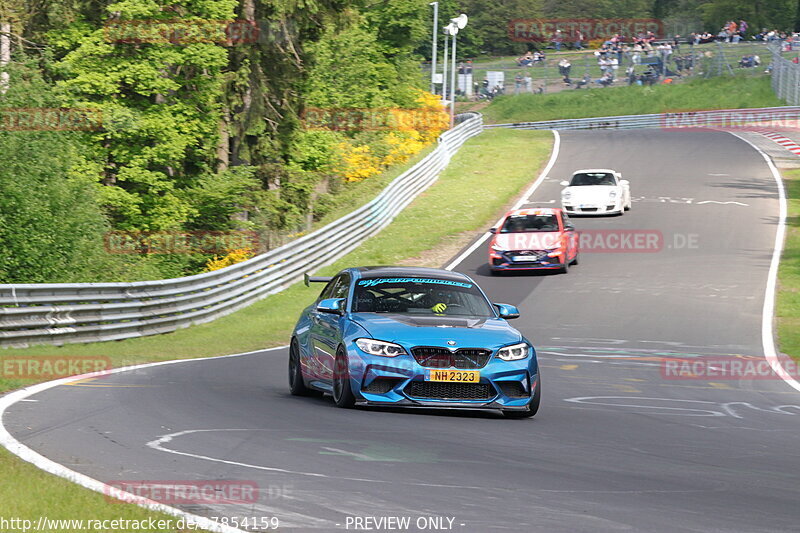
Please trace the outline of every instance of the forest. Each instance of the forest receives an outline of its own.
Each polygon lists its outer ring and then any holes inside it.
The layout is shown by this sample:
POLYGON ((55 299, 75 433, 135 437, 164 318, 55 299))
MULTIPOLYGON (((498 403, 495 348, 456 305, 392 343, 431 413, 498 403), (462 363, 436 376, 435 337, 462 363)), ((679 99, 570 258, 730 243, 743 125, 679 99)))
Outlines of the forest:
MULTIPOLYGON (((353 197, 341 194, 412 159, 432 144, 449 123, 436 95, 430 94, 422 65, 430 60, 432 13, 428 0, 0 0, 0 283, 123 281, 176 277, 225 266, 264 251, 274 235, 300 235, 353 197), (226 235, 237 232, 257 236, 250 245, 217 251, 201 247, 164 254, 147 239, 153 235, 226 235), (109 235, 135 237, 124 254, 109 246, 109 235)), ((728 20, 747 19, 751 33, 763 29, 798 30, 800 2, 792 0, 443 0, 439 2, 440 22, 461 12, 470 15, 469 27, 459 35, 459 59, 518 53, 529 45, 508 39, 507 21, 519 18, 659 18, 670 32, 716 31, 728 20)))

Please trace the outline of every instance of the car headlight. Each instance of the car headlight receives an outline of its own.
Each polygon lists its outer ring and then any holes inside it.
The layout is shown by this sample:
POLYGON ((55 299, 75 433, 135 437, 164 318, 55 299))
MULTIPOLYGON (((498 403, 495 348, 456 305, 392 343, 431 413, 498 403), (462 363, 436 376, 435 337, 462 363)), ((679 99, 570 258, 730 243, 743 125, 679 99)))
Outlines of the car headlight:
POLYGON ((505 361, 512 361, 524 359, 528 357, 530 353, 530 347, 525 343, 521 343, 501 348, 497 353, 498 358, 505 361))
POLYGON ((570 200, 571 198, 571 191, 567 190, 562 192, 562 199, 565 200, 570 200))
POLYGON ((357 347, 367 354, 388 357, 393 357, 407 353, 402 346, 393 343, 367 338, 360 338, 355 340, 357 347))
POLYGON ((550 257, 557 257, 563 255, 563 253, 560 247, 556 247, 558 248, 553 248, 548 250, 548 252, 547 256, 550 257))
POLYGON ((609 197, 612 201, 613 200, 617 197, 618 192, 615 190, 611 190, 609 193, 609 197))
POLYGON ((492 250, 493 250, 500 252, 505 251, 505 249, 495 243, 491 245, 492 250))

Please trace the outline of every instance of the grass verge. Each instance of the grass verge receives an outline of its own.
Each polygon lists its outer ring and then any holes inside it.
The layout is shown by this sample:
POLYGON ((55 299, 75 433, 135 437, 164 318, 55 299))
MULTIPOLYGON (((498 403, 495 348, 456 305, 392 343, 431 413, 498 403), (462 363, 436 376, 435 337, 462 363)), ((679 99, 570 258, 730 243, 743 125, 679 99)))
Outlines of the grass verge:
MULTIPOLYGON (((487 227, 495 221, 500 210, 535 178, 548 156, 552 145, 552 134, 539 131, 492 130, 470 140, 453 159, 438 181, 403 211, 391 225, 354 251, 320 272, 332 273, 346 266, 370 264, 392 264, 439 246, 453 235, 487 227), (527 153, 527 158, 508 158, 508 153, 527 153)), ((115 366, 188 357, 201 357, 248 351, 285 344, 300 310, 314 300, 319 289, 297 285, 235 313, 212 322, 168 334, 113 342, 57 347, 43 346, 1 351, 0 360, 14 356, 36 357, 49 355, 110 357, 115 366)), ((159 515, 134 506, 110 503, 102 496, 45 473, 0 448, 0 499, 3 517, 12 517, 37 521, 42 514, 50 518, 141 519, 159 515)), ((0 377, 0 393, 32 383, 0 377)))
POLYGON ((556 94, 526 94, 498 97, 489 106, 482 110, 486 123, 503 123, 623 115, 647 114, 681 110, 750 108, 785 105, 772 91, 769 78, 729 77, 709 79, 696 79, 682 84, 670 85, 613 87, 602 89, 564 91, 556 94))
POLYGON ((783 171, 784 183, 786 188, 788 207, 785 245, 779 269, 778 288, 776 306, 776 315, 779 349, 796 360, 800 360, 800 169, 783 171))

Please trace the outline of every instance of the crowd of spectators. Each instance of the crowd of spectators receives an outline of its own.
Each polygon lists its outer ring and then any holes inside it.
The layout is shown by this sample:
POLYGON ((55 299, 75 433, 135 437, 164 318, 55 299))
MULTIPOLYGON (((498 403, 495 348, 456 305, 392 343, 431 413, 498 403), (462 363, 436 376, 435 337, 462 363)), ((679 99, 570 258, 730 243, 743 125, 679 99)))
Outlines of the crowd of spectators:
MULTIPOLYGON (((662 80, 666 83, 677 77, 692 73, 702 56, 711 57, 711 52, 697 53, 693 45, 715 42, 738 43, 745 39, 770 42, 780 41, 785 50, 800 49, 800 35, 765 29, 754 35, 744 19, 727 21, 716 34, 710 32, 692 33, 685 37, 678 35, 666 39, 651 32, 643 33, 632 37, 617 34, 606 40, 593 53, 600 71, 600 78, 593 78, 586 74, 581 79, 573 79, 571 75, 572 65, 569 58, 561 58, 558 63, 559 75, 566 86, 579 89, 590 85, 609 86, 621 80, 631 85, 652 85, 662 80), (690 46, 683 54, 681 50, 682 44, 690 46)), ((577 50, 585 49, 587 45, 580 31, 573 34, 556 31, 548 41, 557 52, 565 45, 577 50)), ((531 50, 516 59, 517 67, 547 66, 545 51, 541 50, 531 50)), ((527 72, 516 76, 514 86, 516 92, 542 92, 533 88, 531 75, 527 72)), ((753 68, 761 65, 760 56, 751 53, 741 57, 737 65, 742 68, 753 68)), ((494 88, 483 87, 485 97, 497 92, 494 88)))

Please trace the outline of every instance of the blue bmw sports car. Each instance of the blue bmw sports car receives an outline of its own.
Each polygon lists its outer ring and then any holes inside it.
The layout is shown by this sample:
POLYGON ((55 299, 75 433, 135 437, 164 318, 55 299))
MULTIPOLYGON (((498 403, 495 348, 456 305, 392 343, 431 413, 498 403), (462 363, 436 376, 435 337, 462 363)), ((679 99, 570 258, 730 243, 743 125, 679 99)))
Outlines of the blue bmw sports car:
POLYGON ((306 282, 326 282, 325 286, 315 303, 302 312, 291 338, 289 361, 290 391, 295 395, 331 394, 339 407, 350 407, 354 405, 494 409, 501 410, 506 416, 519 418, 534 416, 540 404, 540 377, 534 346, 506 321, 518 317, 518 310, 510 305, 491 303, 475 282, 466 275, 433 268, 378 267, 347 268, 331 278, 306 278, 306 282))

